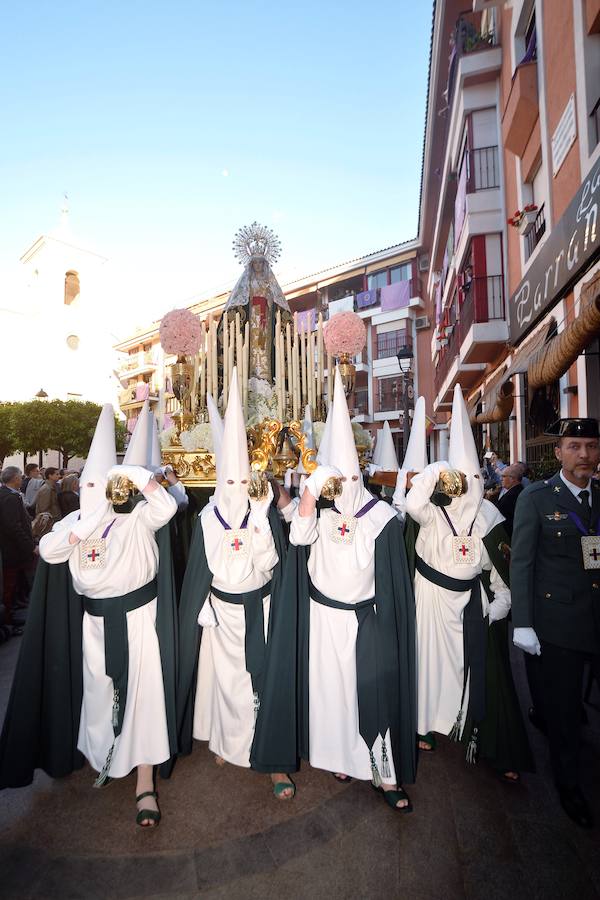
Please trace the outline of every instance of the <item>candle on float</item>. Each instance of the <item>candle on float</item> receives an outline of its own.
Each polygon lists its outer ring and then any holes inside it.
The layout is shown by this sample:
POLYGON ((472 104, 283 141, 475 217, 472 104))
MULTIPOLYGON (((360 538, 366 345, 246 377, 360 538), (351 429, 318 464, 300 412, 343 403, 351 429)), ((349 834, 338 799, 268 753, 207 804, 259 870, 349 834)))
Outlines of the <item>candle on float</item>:
POLYGON ((317 406, 319 409, 323 391, 323 373, 324 369, 323 362, 323 317, 320 311, 318 319, 317 344, 318 367, 317 374, 317 406))
POLYGON ((239 312, 237 312, 235 319, 235 332, 236 344, 235 363, 238 374, 238 382, 241 389, 242 385, 241 381, 243 368, 242 359, 242 349, 243 343, 241 327, 241 321, 239 312))
POLYGON ((333 400, 333 385, 334 379, 333 366, 333 362, 331 354, 327 353, 327 394, 328 400, 327 404, 329 408, 333 400))
POLYGON ((303 326, 300 333, 301 365, 301 375, 302 389, 301 393, 302 407, 303 410, 308 401, 307 396, 307 337, 304 325, 303 326))
POLYGON ((283 412, 281 398, 281 374, 280 337, 280 311, 278 308, 276 312, 275 323, 274 348, 275 350, 275 388, 277 403, 277 418, 281 423, 283 412))
POLYGON ((211 327, 211 356, 213 391, 213 396, 216 403, 218 403, 219 393, 218 368, 217 336, 217 326, 214 320, 211 327))
POLYGON ((212 368, 212 347, 211 342, 212 320, 212 314, 209 314, 207 326, 207 332, 205 336, 206 358, 206 384, 207 394, 211 394, 214 398, 212 378, 213 377, 212 368))
POLYGON ((307 333, 308 344, 307 363, 307 400, 310 407, 314 412, 314 356, 313 333, 310 329, 307 333))
POLYGON ((204 325, 204 321, 202 324, 201 339, 201 347, 200 351, 201 355, 200 372, 200 407, 205 410, 206 406, 206 379, 205 375, 206 365, 206 334, 204 325))
POLYGON ((228 367, 229 383, 230 385, 233 375, 235 340, 235 322, 233 319, 229 324, 229 336, 228 359, 228 367))
POLYGON ((197 408, 198 399, 199 381, 200 350, 194 356, 194 370, 190 400, 192 414, 194 414, 197 408))
POLYGON ((243 374, 242 378, 243 382, 243 397, 244 413, 246 420, 248 413, 248 383, 249 361, 249 347, 250 343, 249 338, 249 322, 246 322, 244 328, 243 362, 243 374))
POLYGON ((278 340, 279 340, 280 350, 280 364, 281 388, 282 422, 286 421, 286 375, 285 352, 285 343, 283 330, 280 328, 278 340))
POLYGON ((229 354, 229 331, 227 317, 226 313, 223 313, 222 324, 222 335, 223 357, 225 363, 223 367, 223 411, 225 411, 228 397, 229 385, 229 376, 228 365, 226 364, 229 354))
POLYGON ((292 415, 293 399, 293 367, 291 345, 291 326, 289 320, 286 325, 286 346, 287 368, 287 385, 286 408, 290 410, 290 415, 292 415))

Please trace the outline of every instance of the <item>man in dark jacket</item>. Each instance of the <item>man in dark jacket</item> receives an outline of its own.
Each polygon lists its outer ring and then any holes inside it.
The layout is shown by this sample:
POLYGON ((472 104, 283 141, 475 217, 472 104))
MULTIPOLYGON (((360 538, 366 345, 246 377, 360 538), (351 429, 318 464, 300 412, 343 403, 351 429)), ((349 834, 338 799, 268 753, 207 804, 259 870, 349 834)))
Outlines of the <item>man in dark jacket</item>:
POLYGON ((540 656, 541 677, 537 687, 542 714, 547 726, 553 772, 561 803, 568 815, 581 827, 592 827, 592 815, 579 784, 579 759, 581 704, 584 664, 588 659, 596 671, 600 671, 600 484, 591 477, 600 458, 598 421, 594 419, 562 419, 551 432, 559 437, 555 455, 561 464, 560 472, 550 479, 534 483, 523 491, 517 503, 514 522, 510 571, 515 645, 530 654, 540 656))
POLYGON ((19 633, 23 622, 14 619, 12 607, 21 574, 33 562, 34 544, 31 529, 31 521, 26 511, 20 490, 22 479, 22 471, 16 467, 8 466, 0 474, 0 551, 2 558, 3 586, 7 623, 13 626, 13 633, 19 633))
POLYGON ((504 468, 501 473, 501 482, 502 488, 498 499, 495 504, 505 519, 504 527, 510 537, 512 534, 515 509, 518 497, 523 490, 522 479, 522 468, 518 463, 504 468))

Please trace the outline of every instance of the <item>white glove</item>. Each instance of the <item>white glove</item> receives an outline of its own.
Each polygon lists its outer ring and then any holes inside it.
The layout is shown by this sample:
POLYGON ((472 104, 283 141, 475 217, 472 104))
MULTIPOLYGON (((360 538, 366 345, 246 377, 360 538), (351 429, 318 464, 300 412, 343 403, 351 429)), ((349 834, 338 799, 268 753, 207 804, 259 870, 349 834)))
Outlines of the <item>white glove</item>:
POLYGON ((513 642, 515 646, 533 655, 541 655, 541 646, 535 630, 530 627, 514 627, 513 642))
POLYGON ((372 477, 377 471, 381 471, 381 466, 377 465, 373 463, 369 463, 367 466, 367 470, 368 474, 372 477))
POLYGON ((86 517, 76 522, 71 529, 71 533, 75 534, 80 540, 86 540, 99 526, 103 520, 111 510, 110 504, 107 501, 103 502, 86 517))
POLYGON ((511 608, 510 597, 508 596, 499 596, 497 594, 495 600, 489 605, 488 610, 489 624, 491 625, 493 622, 502 620, 507 616, 511 608))
POLYGON ((408 472, 404 469, 399 469, 398 471, 394 493, 392 497, 392 504, 395 508, 403 513, 405 512, 406 504, 406 489, 408 472))
POLYGON ((149 470, 141 466, 124 465, 120 465, 111 468, 108 473, 108 478, 115 476, 122 476, 128 478, 135 486, 139 491, 143 491, 147 486, 149 482, 153 477, 153 473, 149 470))
POLYGON ((305 490, 307 488, 316 501, 319 499, 322 490, 325 483, 329 478, 334 477, 341 478, 342 474, 338 469, 332 466, 324 465, 319 465, 311 475, 307 479, 305 483, 305 490))
POLYGON ((268 482, 268 491, 266 497, 259 500, 250 498, 250 517, 252 524, 260 530, 264 530, 271 504, 274 496, 272 486, 268 482))

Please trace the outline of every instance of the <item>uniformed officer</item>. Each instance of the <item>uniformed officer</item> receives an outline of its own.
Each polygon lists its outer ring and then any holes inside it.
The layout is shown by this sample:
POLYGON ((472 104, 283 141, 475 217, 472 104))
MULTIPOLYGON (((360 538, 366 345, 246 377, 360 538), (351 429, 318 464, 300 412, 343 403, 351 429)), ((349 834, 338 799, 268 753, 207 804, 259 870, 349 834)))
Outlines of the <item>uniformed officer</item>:
POLYGON ((540 655, 539 700, 547 727, 554 776, 562 807, 576 823, 587 828, 593 825, 592 814, 579 785, 579 757, 583 671, 586 660, 590 660, 596 671, 600 669, 600 483, 591 477, 600 459, 599 427, 596 418, 560 419, 548 432, 559 436, 555 454, 561 465, 560 471, 549 480, 535 483, 525 489, 517 501, 513 532, 510 573, 515 645, 528 653, 540 655))

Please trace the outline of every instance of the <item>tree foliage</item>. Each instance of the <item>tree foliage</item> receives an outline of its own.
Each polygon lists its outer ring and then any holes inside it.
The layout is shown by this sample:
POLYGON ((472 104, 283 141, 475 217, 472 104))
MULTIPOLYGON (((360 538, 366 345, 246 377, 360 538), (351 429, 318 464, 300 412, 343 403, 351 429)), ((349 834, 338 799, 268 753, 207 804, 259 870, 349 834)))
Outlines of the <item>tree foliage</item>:
MULTIPOLYGON (((20 403, 0 404, 0 456, 4 446, 4 423, 2 416, 6 419, 6 445, 8 449, 4 455, 18 451, 30 456, 51 449, 61 453, 62 464, 65 468, 73 457, 85 458, 89 450, 95 427, 102 407, 94 402, 71 400, 66 401, 56 400, 49 402, 40 399, 20 403), (2 407, 11 407, 7 413, 2 407)), ((125 425, 116 419, 116 437, 117 449, 122 449, 124 441, 125 425)))
POLYGON ((0 468, 2 468, 3 462, 6 457, 15 453, 18 449, 14 432, 13 417, 13 410, 14 404, 3 401, 0 405, 0 468))

